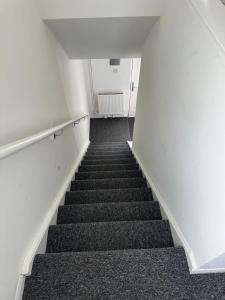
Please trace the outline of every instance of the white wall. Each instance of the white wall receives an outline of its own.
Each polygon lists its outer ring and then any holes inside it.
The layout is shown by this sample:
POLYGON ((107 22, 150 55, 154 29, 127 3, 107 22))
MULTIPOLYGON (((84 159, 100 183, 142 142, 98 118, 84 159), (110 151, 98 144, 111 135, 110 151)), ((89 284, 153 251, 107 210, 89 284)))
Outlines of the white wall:
MULTIPOLYGON (((225 140, 224 136, 225 120, 225 60, 224 53, 212 34, 187 0, 165 0, 163 15, 154 27, 144 47, 143 52, 138 104, 137 108, 134 135, 134 148, 154 184, 154 188, 161 196, 170 214, 170 221, 176 225, 181 238, 187 241, 192 255, 192 268, 204 268, 204 265, 214 260, 225 252, 225 240, 224 236, 225 220, 224 216, 225 204, 225 186, 224 182, 225 174, 225 140)), ((224 259, 219 266, 225 268, 224 259)), ((210 264, 211 269, 217 266, 210 264)))
MULTIPOLYGON (((70 117, 70 113, 79 114, 87 105, 80 105, 86 101, 83 91, 79 91, 76 95, 70 86, 64 88, 69 89, 66 93, 69 101, 67 106, 61 82, 55 54, 58 48, 56 43, 42 22, 37 8, 35 0, 2 0, 0 6, 0 33, 1 39, 0 64, 1 68, 0 75, 0 140, 1 145, 40 131, 66 120, 70 117), (74 98, 76 105, 71 105, 70 99, 74 98)), ((72 128, 65 130, 64 135, 52 142, 47 139, 16 154, 0 161, 0 188, 1 192, 0 211, 0 299, 9 300, 14 299, 18 278, 24 266, 24 261, 32 249, 33 244, 44 222, 48 217, 60 191, 72 168, 88 141, 88 121, 83 121, 76 129, 75 135, 72 128)), ((67 66, 63 66, 66 77, 66 72, 67 66)), ((79 62, 77 66, 80 71, 79 62)))
POLYGON ((113 0, 115 1, 107 0, 75 0, 77 1, 71 0, 64 1, 62 0, 40 0, 40 4, 43 18, 45 19, 72 18, 86 18, 109 17, 148 16, 159 16, 161 13, 161 8, 162 0, 138 0, 132 1, 132 6, 130 0, 113 0))
POLYGON ((92 94, 90 78, 89 67, 89 60, 73 60, 68 58, 65 52, 62 47, 58 43, 56 53, 60 70, 61 77, 63 84, 67 105, 69 109, 69 113, 71 117, 77 114, 77 110, 86 112, 89 111, 89 106, 91 102, 92 98, 92 94))
MULTIPOLYGON (((209 26, 210 30, 220 44, 223 48, 225 51, 225 7, 221 0, 191 0, 191 2, 198 12, 203 18, 204 22, 209 26)), ((225 1, 223 0, 222 1, 225 3, 225 1)))
POLYGON ((91 64, 93 84, 94 100, 94 112, 98 113, 97 98, 98 93, 105 92, 124 92, 124 116, 127 116, 128 114, 130 95, 131 71, 131 65, 132 59, 121 59, 119 66, 110 66, 109 59, 92 59, 91 64))

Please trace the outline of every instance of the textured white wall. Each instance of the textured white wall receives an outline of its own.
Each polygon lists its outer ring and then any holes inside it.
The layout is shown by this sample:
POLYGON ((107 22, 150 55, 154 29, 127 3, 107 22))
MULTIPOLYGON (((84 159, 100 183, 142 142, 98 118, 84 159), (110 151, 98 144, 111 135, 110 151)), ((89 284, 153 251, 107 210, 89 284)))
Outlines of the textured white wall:
MULTIPOLYGON (((225 220, 224 216, 225 204, 225 187, 224 183, 225 173, 225 137, 224 133, 225 123, 225 61, 224 53, 207 27, 187 0, 165 0, 163 15, 154 27, 144 47, 143 53, 139 92, 134 135, 134 148, 147 171, 166 204, 193 252, 197 269, 225 253, 225 241, 224 236, 225 220)), ((220 261, 220 267, 225 267, 224 261, 220 261)))
MULTIPOLYGON (((41 20, 36 0, 2 0, 0 6, 0 33, 1 39, 0 62, 0 144, 3 145, 11 141, 30 135, 67 120, 72 113, 78 114, 87 107, 84 94, 81 98, 73 96, 73 101, 66 103, 56 58, 57 45, 41 20)), ((32 242, 50 209, 54 200, 82 149, 88 141, 88 121, 83 121, 75 130, 71 128, 65 131, 63 136, 58 138, 54 143, 47 139, 16 154, 0 161, 0 188, 1 192, 0 207, 0 299, 9 300, 14 299, 17 283, 23 264, 32 242)), ((67 91, 67 96, 71 91, 67 91)))

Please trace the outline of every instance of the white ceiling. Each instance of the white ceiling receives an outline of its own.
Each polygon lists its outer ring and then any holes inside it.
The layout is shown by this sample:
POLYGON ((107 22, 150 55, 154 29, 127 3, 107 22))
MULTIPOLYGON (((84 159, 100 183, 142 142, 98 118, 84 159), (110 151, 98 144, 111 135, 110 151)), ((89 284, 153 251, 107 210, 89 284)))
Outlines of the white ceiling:
POLYGON ((59 42, 67 53, 70 58, 75 59, 97 58, 122 57, 138 57, 141 55, 141 51, 143 44, 155 22, 157 21, 158 17, 151 16, 149 17, 134 17, 112 18, 67 19, 45 20, 46 23, 52 31, 59 42))

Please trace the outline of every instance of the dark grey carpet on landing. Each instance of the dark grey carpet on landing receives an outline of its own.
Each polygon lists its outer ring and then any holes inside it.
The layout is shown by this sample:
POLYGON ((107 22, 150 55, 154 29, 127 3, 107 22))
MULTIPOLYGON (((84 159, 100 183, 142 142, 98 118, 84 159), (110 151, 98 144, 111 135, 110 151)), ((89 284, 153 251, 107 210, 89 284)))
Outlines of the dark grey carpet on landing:
POLYGON ((97 119, 91 119, 90 134, 90 141, 95 143, 108 142, 115 142, 119 141, 123 142, 132 140, 133 132, 133 128, 134 118, 99 118, 97 119))
POLYGON ((65 205, 60 207, 58 211, 57 225, 50 226, 48 236, 46 254, 36 256, 34 262, 31 276, 26 278, 23 300, 146 300, 198 300, 225 299, 225 274, 190 275, 185 254, 183 249, 174 247, 169 223, 162 219, 158 202, 153 201, 152 193, 126 143, 104 143, 91 145, 71 185, 71 191, 66 194, 65 205))

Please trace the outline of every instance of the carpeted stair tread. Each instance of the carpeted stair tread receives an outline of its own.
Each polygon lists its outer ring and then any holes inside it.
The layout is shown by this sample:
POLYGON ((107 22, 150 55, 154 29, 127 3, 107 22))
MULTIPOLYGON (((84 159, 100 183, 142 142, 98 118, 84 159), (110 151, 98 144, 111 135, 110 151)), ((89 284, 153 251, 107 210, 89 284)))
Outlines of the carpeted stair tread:
POLYGON ((88 161, 98 161, 98 162, 100 161, 104 163, 104 161, 108 163, 108 162, 118 160, 132 160, 136 162, 135 158, 133 157, 135 156, 127 156, 123 157, 119 156, 120 157, 111 156, 101 157, 103 156, 99 156, 97 157, 84 157, 82 161, 82 163, 88 161))
POLYGON ((82 161, 81 166, 88 165, 101 165, 110 164, 108 165, 115 164, 132 164, 136 163, 136 160, 133 158, 123 158, 119 159, 93 159, 95 160, 90 159, 86 159, 82 161))
POLYGON ((151 191, 149 188, 129 188, 127 189, 117 189, 99 190, 79 191, 67 192, 65 200, 65 204, 68 205, 76 204, 99 203, 122 202, 126 202, 149 201, 153 201, 153 199, 151 191))
POLYGON ((120 151, 114 150, 115 151, 111 150, 113 151, 109 150, 102 150, 104 151, 98 150, 91 150, 93 151, 88 150, 86 153, 86 155, 118 155, 123 154, 121 155, 126 154, 131 154, 133 153, 129 150, 124 150, 120 151))
POLYGON ((90 160, 99 159, 125 159, 123 158, 127 159, 134 158, 132 154, 133 153, 130 153, 128 154, 111 155, 86 155, 84 158, 84 160, 88 160, 92 159, 90 160))
POLYGON ((32 275, 26 279, 25 290, 23 300, 67 300, 71 299, 82 300, 92 299, 93 300, 135 300, 139 299, 154 300, 195 300, 224 299, 224 289, 222 288, 225 284, 225 274, 191 275, 190 276, 184 251, 182 248, 165 248, 163 249, 157 249, 125 250, 101 252, 66 253, 37 255, 35 259, 32 275))
POLYGON ((115 178, 125 178, 138 177, 142 177, 142 173, 141 170, 121 170, 119 171, 106 171, 82 172, 78 172, 75 176, 75 180, 96 179, 115 178))
POLYGON ((79 168, 79 172, 96 171, 106 171, 123 170, 138 170, 139 168, 138 164, 137 163, 134 163, 130 164, 115 164, 109 165, 111 164, 101 165, 90 165, 80 166, 79 168))
POLYGON ((172 247, 173 243, 169 223, 163 220, 159 220, 155 221, 134 221, 112 222, 81 223, 50 226, 48 234, 47 248, 46 252, 50 253, 57 252, 68 252, 91 251, 102 251, 124 249, 140 249, 153 248, 172 247))
POLYGON ((130 150, 130 147, 127 145, 116 145, 112 146, 114 145, 107 146, 103 145, 104 146, 95 145, 97 146, 90 146, 89 148, 90 152, 92 150, 117 150, 117 151, 130 150))
POLYGON ((87 190, 108 189, 113 189, 130 188, 147 187, 147 184, 145 179, 141 177, 138 177, 134 178, 120 178, 100 179, 95 179, 81 180, 73 181, 71 184, 71 190, 87 190))
POLYGON ((120 145, 124 146, 126 146, 124 145, 128 146, 128 143, 126 142, 119 142, 109 143, 111 142, 105 143, 93 143, 93 141, 90 145, 90 147, 95 146, 108 146, 106 147, 111 146, 119 146, 117 145, 122 146, 120 145))
POLYGON ((103 203, 85 204, 73 205, 61 206, 58 211, 58 218, 57 223, 60 224, 83 223, 92 222, 122 221, 143 220, 161 220, 161 215, 160 210, 158 202, 148 201, 144 201, 142 202, 125 202, 103 203))
POLYGON ((125 142, 117 141, 115 142, 92 142, 91 145, 119 145, 117 144, 122 145, 126 145, 129 143, 125 142))

